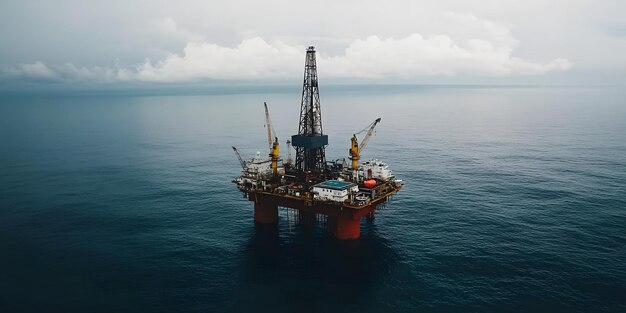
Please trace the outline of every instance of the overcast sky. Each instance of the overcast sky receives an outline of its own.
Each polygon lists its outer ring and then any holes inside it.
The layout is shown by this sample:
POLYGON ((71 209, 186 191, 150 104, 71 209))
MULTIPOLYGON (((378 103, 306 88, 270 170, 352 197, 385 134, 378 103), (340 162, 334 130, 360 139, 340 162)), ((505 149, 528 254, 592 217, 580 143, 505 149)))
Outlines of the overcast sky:
POLYGON ((18 81, 104 84, 134 82, 155 82, 176 83, 223 80, 227 81, 250 80, 267 81, 299 78, 302 74, 305 48, 311 44, 317 47, 320 76, 342 81, 361 80, 404 82, 452 81, 479 82, 488 80, 509 81, 545 81, 546 77, 575 77, 601 84, 607 78, 626 78, 626 1, 598 0, 509 1, 505 0, 458 1, 450 0, 424 1, 363 0, 357 1, 253 1, 241 0, 219 1, 24 1, 3 0, 0 7, 0 82, 18 81))

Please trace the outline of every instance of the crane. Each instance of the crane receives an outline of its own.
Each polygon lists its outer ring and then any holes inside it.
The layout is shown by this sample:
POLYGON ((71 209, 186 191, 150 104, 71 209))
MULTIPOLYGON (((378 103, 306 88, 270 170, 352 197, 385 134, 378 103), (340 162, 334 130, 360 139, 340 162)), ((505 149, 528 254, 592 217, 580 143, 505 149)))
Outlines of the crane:
POLYGON ((269 156, 271 160, 271 168, 272 166, 274 176, 278 176, 278 161, 280 157, 279 150, 279 145, 278 138, 271 122, 269 111, 266 102, 264 102, 266 125, 268 133, 269 156), (274 135, 274 142, 272 142, 272 135, 274 135))
POLYGON ((247 164, 246 163, 242 158, 239 152, 235 146, 232 146, 232 148, 234 151, 241 165, 244 170, 247 168, 247 164))
POLYGON ((265 119, 267 131, 267 137, 270 154, 271 154, 273 149, 273 145, 272 138, 276 136, 276 133, 271 122, 270 116, 267 104, 268 103, 264 102, 265 115, 265 119))
POLYGON ((350 158, 352 162, 351 166, 352 170, 357 170, 358 166, 358 162, 360 158, 360 153, 366 146, 373 133, 376 126, 381 120, 381 118, 377 118, 374 122, 369 125, 362 130, 352 136, 351 141, 351 147, 349 150, 350 158), (358 141, 356 135, 364 132, 367 131, 367 132, 363 138, 359 146, 358 141))

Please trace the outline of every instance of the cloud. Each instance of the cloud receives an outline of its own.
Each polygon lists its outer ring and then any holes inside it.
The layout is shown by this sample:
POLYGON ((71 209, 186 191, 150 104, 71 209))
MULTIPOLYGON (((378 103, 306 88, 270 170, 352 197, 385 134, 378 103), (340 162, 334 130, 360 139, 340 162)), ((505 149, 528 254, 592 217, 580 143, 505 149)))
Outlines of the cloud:
POLYGON ((514 47, 518 44, 518 40, 514 38, 509 28, 489 20, 481 19, 474 15, 469 13, 460 13, 447 11, 443 15, 446 25, 454 25, 453 28, 454 32, 465 38, 472 39, 483 38, 492 42, 497 45, 501 45, 505 46, 514 47))
POLYGON ((79 67, 71 63, 66 63, 60 66, 54 66, 50 67, 39 61, 31 64, 22 64, 16 68, 10 68, 4 71, 3 76, 10 78, 19 78, 30 79, 40 81, 65 82, 111 82, 135 80, 135 73, 131 73, 129 69, 118 67, 79 67))
POLYGON ((443 17, 455 27, 456 38, 442 34, 426 36, 416 33, 403 38, 380 38, 376 36, 356 40, 347 47, 343 56, 322 59, 333 76, 350 77, 384 78, 389 77, 409 79, 419 76, 443 75, 498 76, 535 75, 543 75, 553 71, 563 71, 572 67, 572 63, 563 58, 557 58, 546 64, 529 61, 514 57, 512 54, 519 41, 513 37, 509 29, 494 22, 478 18, 471 14, 446 12, 443 17))
MULTIPOLYGON (((443 17, 457 29, 452 35, 436 34, 426 36, 416 33, 400 38, 371 36, 352 41, 340 55, 330 56, 321 51, 318 55, 318 64, 325 77, 349 78, 410 79, 426 76, 456 76, 501 77, 525 75, 544 75, 551 72, 568 70, 573 66, 568 60, 558 57, 546 63, 529 61, 512 56, 518 42, 507 27, 472 15, 447 12, 443 17)), ((4 71, 13 76, 63 81, 92 81, 105 82, 128 81, 157 82, 179 82, 209 79, 221 80, 290 79, 302 75, 305 46, 277 41, 269 42, 260 37, 249 38, 232 48, 205 41, 203 37, 178 27, 173 19, 167 18, 161 21, 159 28, 164 35, 184 38, 187 42, 181 53, 170 53, 158 61, 147 60, 133 67, 79 67, 69 62, 61 66, 49 67, 40 61, 4 71)))
POLYGON ((467 46, 463 47, 446 35, 436 35, 425 37, 419 34, 413 34, 407 37, 398 39, 391 38, 381 39, 376 36, 371 36, 363 40, 357 40, 347 47, 343 56, 333 57, 321 60, 321 64, 329 71, 332 76, 345 77, 383 78, 395 78, 410 79, 414 77, 440 75, 453 76, 458 75, 487 76, 543 75, 553 71, 567 70, 571 67, 571 63, 564 59, 558 58, 546 64, 532 62, 513 57, 511 53, 513 49, 509 46, 497 46, 492 42, 481 39, 472 39, 467 42, 467 46))
POLYGON ((155 22, 154 29, 161 37, 167 37, 185 41, 188 42, 193 42, 200 41, 204 40, 204 36, 201 35, 180 27, 173 18, 169 17, 165 17, 167 18, 160 19, 155 22))
POLYGON ((8 75, 21 76, 28 78, 41 79, 53 79, 56 73, 43 63, 40 61, 36 62, 31 64, 22 64, 17 68, 11 68, 6 71, 8 75))
POLYGON ((233 48, 224 47, 213 43, 201 42, 189 42, 181 54, 171 54, 164 59, 154 63, 147 61, 135 69, 135 78, 142 81, 183 81, 209 78, 223 80, 246 79, 289 78, 300 72, 304 58, 303 47, 293 46, 278 42, 272 45, 259 37, 244 40, 237 46, 233 48))

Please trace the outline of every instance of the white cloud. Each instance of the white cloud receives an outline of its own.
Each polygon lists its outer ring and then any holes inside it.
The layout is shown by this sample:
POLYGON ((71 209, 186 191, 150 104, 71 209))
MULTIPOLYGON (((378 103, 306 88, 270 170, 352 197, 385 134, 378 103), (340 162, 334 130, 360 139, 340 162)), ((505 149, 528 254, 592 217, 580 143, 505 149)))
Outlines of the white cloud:
POLYGON ((571 67, 570 62, 562 58, 558 58, 546 64, 527 61, 512 56, 513 47, 504 45, 497 46, 492 42, 482 39, 469 39, 465 47, 454 41, 450 37, 443 35, 436 35, 425 37, 419 34, 413 34, 407 37, 398 39, 391 38, 381 39, 375 36, 371 36, 364 40, 356 40, 345 51, 345 55, 321 60, 321 64, 334 76, 347 77, 386 78, 386 77, 410 79, 418 76, 443 75, 500 76, 529 75, 543 75, 551 71, 566 70, 571 67))
POLYGON ((71 63, 66 63, 63 65, 50 67, 39 61, 31 64, 22 64, 16 68, 11 68, 4 71, 5 75, 11 77, 18 77, 30 79, 63 82, 110 82, 135 80, 136 73, 131 73, 128 69, 119 67, 79 67, 71 63))
POLYGON ((160 19, 155 22, 155 29, 158 34, 163 37, 171 37, 171 38, 183 40, 187 42, 191 42, 200 41, 204 40, 204 36, 185 29, 180 27, 173 18, 169 17, 165 17, 167 18, 160 19))
POLYGON ((291 77, 301 69, 304 58, 304 47, 292 46, 279 42, 272 45, 259 37, 244 40, 236 47, 230 48, 207 42, 189 42, 181 54, 171 54, 164 59, 155 63, 148 61, 136 68, 135 78, 142 81, 182 81, 209 78, 226 80, 239 79, 280 78, 291 77))
POLYGON ((14 68, 7 70, 8 74, 13 75, 19 76, 23 76, 28 78, 43 79, 50 79, 55 76, 55 72, 43 63, 40 61, 30 64, 21 64, 18 68, 14 68))
MULTIPOLYGON (((401 38, 371 36, 352 41, 340 55, 330 56, 321 51, 317 54, 320 71, 325 77, 395 79, 411 79, 422 76, 491 76, 544 75, 550 72, 568 70, 573 64, 564 58, 556 58, 546 63, 534 62, 512 56, 518 42, 507 27, 469 14, 448 13, 443 16, 456 30, 449 35, 439 34, 424 36, 417 32, 401 38)), ((185 39, 187 44, 181 53, 170 53, 162 59, 155 62, 148 60, 132 68, 120 67, 78 67, 70 63, 51 68, 40 62, 22 65, 7 72, 12 75, 57 80, 114 82, 120 81, 176 82, 208 79, 227 80, 281 79, 298 77, 302 74, 305 46, 277 41, 269 42, 259 37, 244 40, 235 47, 227 47, 203 40, 201 36, 180 28, 172 18, 166 18, 161 21, 159 28, 163 34, 185 39)))
POLYGON ((553 71, 568 70, 572 65, 568 60, 557 58, 546 64, 523 60, 512 55, 518 43, 517 39, 513 37, 510 30, 502 25, 465 13, 445 12, 444 17, 448 23, 455 26, 455 38, 449 35, 431 35, 426 37, 416 33, 403 38, 381 38, 374 36, 352 42, 345 51, 345 55, 321 60, 327 66, 333 75, 345 77, 354 76, 358 77, 381 78, 392 77, 409 79, 417 76, 440 75, 503 76, 528 75, 543 75, 553 71))
POLYGON ((509 28, 494 22, 485 19, 481 19, 472 14, 452 12, 448 11, 443 14, 446 25, 454 25, 452 30, 464 38, 470 39, 485 38, 497 45, 501 45, 505 46, 514 47, 518 44, 518 40, 514 38, 509 28))
POLYGON ((483 0, 479 1, 453 0, 421 1, 409 0, 376 1, 372 0, 318 0, 314 6, 299 0, 273 0, 269 1, 237 0, 223 1, 185 0, 183 6, 167 0, 109 1, 50 0, 26 1, 4 0, 0 15, 0 68, 14 67, 39 60, 53 69, 67 62, 82 66, 112 66, 117 58, 122 66, 133 70, 146 59, 152 60, 154 65, 173 53, 183 56, 183 49, 189 42, 210 43, 233 49, 245 39, 260 37, 273 46, 279 41, 292 45, 315 45, 324 56, 343 56, 345 48, 358 39, 364 40, 373 34, 382 40, 392 38, 400 40, 416 32, 426 39, 436 35, 445 35, 461 48, 466 48, 470 38, 486 39, 496 47, 512 47, 511 56, 545 65, 562 56, 576 65, 576 71, 570 75, 605 83, 604 73, 626 73, 626 42, 624 38, 626 1, 610 0, 599 1, 589 0, 483 0), (450 12, 470 12, 474 15, 462 13, 443 13, 450 12), (309 18, 303 17, 303 6, 309 18))

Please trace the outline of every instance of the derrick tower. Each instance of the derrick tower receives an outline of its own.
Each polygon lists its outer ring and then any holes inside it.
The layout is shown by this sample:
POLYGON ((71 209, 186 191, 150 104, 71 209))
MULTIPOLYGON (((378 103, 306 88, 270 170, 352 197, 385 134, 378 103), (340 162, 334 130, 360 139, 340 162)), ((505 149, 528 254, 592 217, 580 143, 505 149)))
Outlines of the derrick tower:
POLYGON ((298 135, 292 135, 292 144, 296 151, 296 156, 295 169, 302 173, 311 172, 321 174, 325 168, 325 147, 328 143, 328 135, 323 135, 322 126, 321 111, 319 95, 315 48, 311 45, 307 50, 306 54, 304 76, 298 135))

